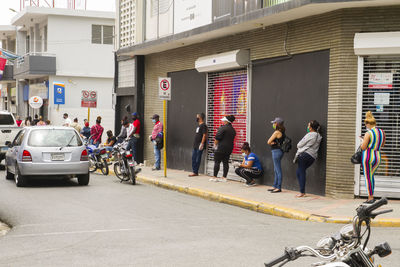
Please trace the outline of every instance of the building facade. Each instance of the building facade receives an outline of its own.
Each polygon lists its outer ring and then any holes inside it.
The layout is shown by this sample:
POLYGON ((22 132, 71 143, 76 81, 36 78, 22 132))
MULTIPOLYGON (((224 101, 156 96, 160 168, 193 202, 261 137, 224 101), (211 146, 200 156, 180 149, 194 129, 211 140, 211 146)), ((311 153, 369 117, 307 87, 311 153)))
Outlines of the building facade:
POLYGON ((49 120, 55 125, 62 125, 63 113, 68 113, 71 119, 77 118, 82 125, 84 119, 90 118, 90 124, 94 124, 97 116, 101 116, 103 120, 102 124, 106 130, 114 128, 115 113, 113 103, 114 53, 114 35, 115 13, 56 8, 36 7, 27 6, 13 18, 11 23, 16 29, 15 33, 16 53, 19 57, 14 61, 13 74, 16 85, 16 93, 17 109, 15 113, 22 117, 40 115, 49 120), (95 97, 88 100, 96 100, 96 106, 89 109, 82 103, 83 91, 95 92, 95 97), (43 100, 43 106, 39 109, 32 109, 27 102, 33 96, 40 96, 43 100))
MULTIPOLYGON (((262 183, 272 184, 273 176, 272 155, 265 141, 273 131, 269 122, 276 116, 283 116, 288 133, 295 145, 305 133, 307 123, 314 118, 323 126, 323 140, 316 163, 307 172, 307 192, 336 197, 362 196, 366 194, 360 168, 350 163, 350 158, 359 145, 359 137, 365 130, 362 125, 363 115, 367 109, 373 111, 380 126, 387 132, 388 142, 383 151, 384 161, 376 176, 376 195, 400 197, 400 189, 396 135, 400 133, 396 123, 399 115, 396 105, 398 90, 398 62, 400 54, 399 46, 393 43, 389 50, 378 38, 369 37, 364 33, 380 33, 395 41, 400 28, 399 7, 395 1, 318 1, 318 5, 312 1, 227 1, 225 6, 216 1, 194 1, 168 1, 171 7, 161 14, 163 1, 145 1, 145 20, 146 30, 142 37, 144 41, 118 50, 118 56, 144 56, 144 117, 149 118, 153 113, 162 113, 162 102, 158 98, 158 77, 172 77, 172 99, 168 104, 167 139, 168 167, 189 170, 196 113, 205 111, 210 131, 209 138, 210 144, 222 114, 233 114, 238 118, 234 125, 238 133, 232 159, 239 159, 238 147, 245 141, 249 141, 255 153, 261 158, 265 171, 262 183), (159 22, 156 36, 147 36, 149 10, 157 3, 158 21, 165 20, 162 28, 159 22), (164 25, 168 21, 166 13, 172 12, 173 18, 169 28, 164 25), (356 34, 360 39, 360 49, 355 48, 356 34), (186 2, 191 8, 183 8, 186 2)), ((283 157, 283 188, 297 190, 296 167, 292 162, 295 149, 283 157)), ((210 149, 205 157, 204 172, 209 173, 213 155, 210 149)), ((152 144, 145 142, 144 159, 152 159, 152 144)), ((144 130, 145 136, 151 132, 152 125, 147 123, 144 130)))

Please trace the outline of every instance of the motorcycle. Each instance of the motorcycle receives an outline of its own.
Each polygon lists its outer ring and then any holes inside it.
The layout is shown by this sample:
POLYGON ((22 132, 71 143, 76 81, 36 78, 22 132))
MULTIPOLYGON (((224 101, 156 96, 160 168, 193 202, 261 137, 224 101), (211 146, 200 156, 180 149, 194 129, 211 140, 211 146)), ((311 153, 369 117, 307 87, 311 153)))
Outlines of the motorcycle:
POLYGON ((102 147, 98 148, 94 145, 90 145, 89 142, 90 138, 84 140, 84 143, 86 147, 88 152, 89 166, 89 172, 94 172, 98 169, 100 169, 104 176, 109 174, 109 169, 107 159, 109 158, 108 155, 106 148, 102 147))
POLYGON ((294 248, 285 248, 284 254, 280 257, 267 263, 264 263, 265 267, 271 267, 278 264, 282 266, 291 261, 296 260, 301 257, 305 257, 309 256, 318 258, 322 261, 315 263, 311 266, 336 267, 369 267, 382 266, 374 264, 374 256, 385 257, 391 254, 391 248, 387 242, 378 245, 373 249, 366 248, 372 231, 370 225, 372 219, 379 215, 394 211, 392 210, 385 210, 374 212, 373 211, 382 206, 388 204, 387 198, 383 198, 371 204, 361 204, 356 210, 357 214, 353 219, 353 223, 345 226, 337 233, 329 237, 325 237, 318 242, 316 248, 305 246, 301 246, 294 248), (362 226, 365 226, 365 230, 362 232, 362 226))
POLYGON ((133 185, 137 184, 136 183, 136 175, 142 170, 136 168, 136 163, 131 152, 127 150, 129 140, 125 140, 121 143, 117 144, 113 147, 112 154, 114 157, 115 162, 114 163, 114 172, 116 176, 120 179, 120 182, 127 181, 131 180, 133 185))

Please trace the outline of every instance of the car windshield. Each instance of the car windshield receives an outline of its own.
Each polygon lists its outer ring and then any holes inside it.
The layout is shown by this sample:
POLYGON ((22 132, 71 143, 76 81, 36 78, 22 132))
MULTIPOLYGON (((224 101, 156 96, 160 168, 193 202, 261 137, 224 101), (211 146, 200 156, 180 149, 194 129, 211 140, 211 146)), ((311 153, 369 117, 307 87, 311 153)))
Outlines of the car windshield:
POLYGON ((0 125, 14 125, 14 121, 12 115, 8 114, 0 114, 0 125))
POLYGON ((80 138, 77 133, 73 130, 63 129, 37 129, 32 131, 29 136, 28 145, 34 147, 58 147, 71 146, 75 147, 78 146, 82 146, 82 142, 80 138))

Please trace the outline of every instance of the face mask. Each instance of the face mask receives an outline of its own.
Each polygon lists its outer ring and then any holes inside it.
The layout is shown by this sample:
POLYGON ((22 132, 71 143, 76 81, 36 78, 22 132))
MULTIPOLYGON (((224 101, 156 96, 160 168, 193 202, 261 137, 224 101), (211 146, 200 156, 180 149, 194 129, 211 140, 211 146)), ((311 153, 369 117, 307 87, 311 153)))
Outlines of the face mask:
POLYGON ((155 118, 154 120, 153 118, 152 121, 155 125, 156 121, 155 118))
POLYGON ((196 122, 199 122, 199 118, 196 118, 196 122))
POLYGON ((273 124, 272 126, 275 131, 276 129, 276 124, 273 124))
POLYGON ((245 157, 247 154, 243 152, 242 155, 243 156, 245 157))

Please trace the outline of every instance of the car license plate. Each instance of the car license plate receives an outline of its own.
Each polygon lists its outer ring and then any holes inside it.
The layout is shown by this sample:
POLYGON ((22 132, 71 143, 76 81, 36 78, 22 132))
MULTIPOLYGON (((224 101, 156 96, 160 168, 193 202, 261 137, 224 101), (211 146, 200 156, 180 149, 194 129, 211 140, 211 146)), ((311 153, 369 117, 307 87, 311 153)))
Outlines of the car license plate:
POLYGON ((65 159, 65 155, 63 154, 58 153, 54 153, 52 154, 51 155, 51 160, 54 161, 64 161, 65 159))

